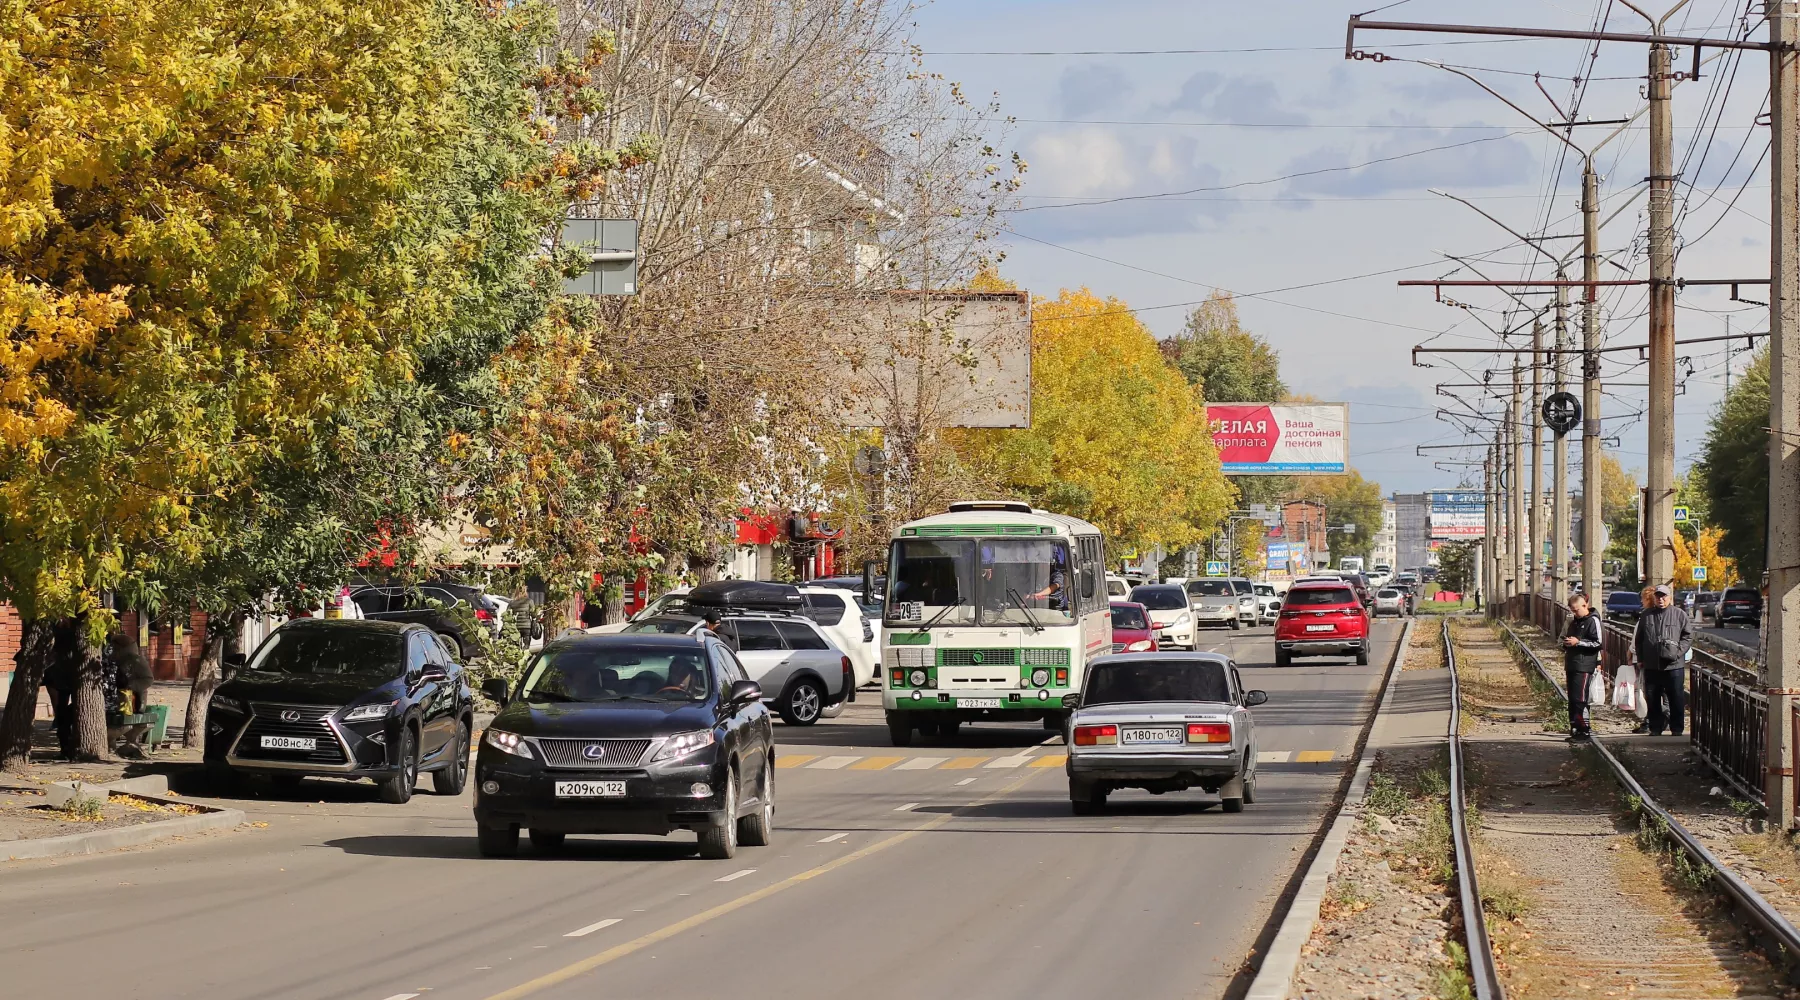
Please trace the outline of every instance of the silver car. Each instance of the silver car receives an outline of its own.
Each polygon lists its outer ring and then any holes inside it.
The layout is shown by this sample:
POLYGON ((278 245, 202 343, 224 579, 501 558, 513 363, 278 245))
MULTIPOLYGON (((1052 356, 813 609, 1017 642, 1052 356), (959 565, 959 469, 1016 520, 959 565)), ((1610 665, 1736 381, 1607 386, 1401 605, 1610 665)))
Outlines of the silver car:
POLYGON ((1379 617, 1385 614, 1391 614, 1397 617, 1405 616, 1408 610, 1407 595, 1399 589, 1390 588, 1379 590, 1376 595, 1373 606, 1373 616, 1379 617))
POLYGON ((1235 663, 1224 655, 1205 653, 1143 653, 1100 657, 1089 667, 1078 706, 1069 723, 1069 752, 1065 764, 1072 807, 1077 815, 1091 815, 1103 809, 1109 792, 1118 788, 1137 787, 1155 794, 1198 787, 1219 795, 1224 812, 1237 813, 1255 798, 1257 746, 1251 707, 1268 701, 1265 691, 1244 689, 1235 663))

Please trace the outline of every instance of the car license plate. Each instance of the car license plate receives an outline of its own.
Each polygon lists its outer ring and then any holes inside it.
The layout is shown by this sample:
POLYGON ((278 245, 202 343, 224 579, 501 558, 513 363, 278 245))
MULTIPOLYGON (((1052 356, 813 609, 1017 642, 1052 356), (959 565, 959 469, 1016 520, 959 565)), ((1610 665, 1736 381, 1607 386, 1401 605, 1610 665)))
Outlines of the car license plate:
POLYGON ((601 798, 624 797, 626 793, 626 782, 622 780, 607 780, 603 781, 558 781, 554 783, 554 793, 557 798, 601 798))
POLYGON ((1001 699, 997 698, 958 698, 958 707, 967 708, 991 708, 998 709, 1001 705, 1001 699))
POLYGON ((317 740, 313 738, 274 736, 265 735, 260 738, 260 746, 265 749, 300 750, 312 751, 317 749, 317 740))
POLYGON ((1180 727, 1137 727, 1133 728, 1121 728, 1120 741, 1122 745, 1163 744, 1178 744, 1184 742, 1184 730, 1180 727))
POLYGON ((1330 632, 1334 630, 1335 626, 1331 624, 1310 624, 1306 626, 1306 632, 1330 632))

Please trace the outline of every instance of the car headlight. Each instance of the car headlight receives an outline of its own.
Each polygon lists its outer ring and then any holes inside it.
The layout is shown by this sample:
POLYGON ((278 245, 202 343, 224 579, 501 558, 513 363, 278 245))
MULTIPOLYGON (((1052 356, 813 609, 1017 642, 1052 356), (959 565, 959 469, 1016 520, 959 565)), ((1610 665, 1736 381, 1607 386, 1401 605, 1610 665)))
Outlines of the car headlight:
POLYGON ((393 701, 360 705, 350 709, 343 717, 343 722, 361 722, 385 719, 399 702, 393 701))
POLYGON ((1127 651, 1148 651, 1152 645, 1151 641, 1146 639, 1132 642, 1126 648, 1127 651))
POLYGON ((908 676, 908 680, 913 687, 921 687, 925 686, 928 676, 927 672, 922 669, 913 669, 908 676))
POLYGON ((681 757, 712 745, 717 741, 712 730, 703 730, 679 734, 668 738, 653 758, 653 762, 681 757))
POLYGON ((528 743, 517 734, 489 727, 483 738, 484 743, 508 754, 528 759, 534 759, 528 743))
POLYGON ((1030 676, 1031 686, 1036 687, 1044 687, 1048 685, 1050 677, 1050 673, 1048 669, 1042 668, 1038 668, 1033 670, 1030 676))
POLYGON ((244 714, 246 710, 243 702, 231 697, 214 695, 210 701, 209 706, 240 714, 244 714))
POLYGON ((1173 627, 1180 627, 1189 624, 1192 619, 1187 613, 1183 613, 1173 622, 1173 627))

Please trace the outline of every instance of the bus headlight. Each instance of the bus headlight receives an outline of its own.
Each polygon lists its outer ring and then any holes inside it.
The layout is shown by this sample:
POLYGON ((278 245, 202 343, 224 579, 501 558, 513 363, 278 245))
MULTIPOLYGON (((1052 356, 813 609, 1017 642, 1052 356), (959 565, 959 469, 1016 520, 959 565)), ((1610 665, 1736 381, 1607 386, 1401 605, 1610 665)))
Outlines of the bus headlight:
POLYGON ((1030 676, 1031 685, 1035 687, 1045 687, 1049 684, 1050 673, 1048 669, 1042 667, 1033 670, 1030 676))
POLYGON ((926 671, 922 669, 915 669, 910 672, 908 680, 913 687, 921 687, 925 686, 928 676, 926 671))

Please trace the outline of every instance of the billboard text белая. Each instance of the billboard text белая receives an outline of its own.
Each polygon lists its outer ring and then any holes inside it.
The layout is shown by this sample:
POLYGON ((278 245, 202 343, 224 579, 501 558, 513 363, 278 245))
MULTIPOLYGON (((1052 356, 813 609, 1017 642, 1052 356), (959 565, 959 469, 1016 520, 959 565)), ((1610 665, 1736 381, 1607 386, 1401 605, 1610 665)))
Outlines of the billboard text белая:
POLYGON ((1209 423, 1225 475, 1333 475, 1346 473, 1348 448, 1348 404, 1338 403, 1279 404, 1255 403, 1207 404, 1209 423))

